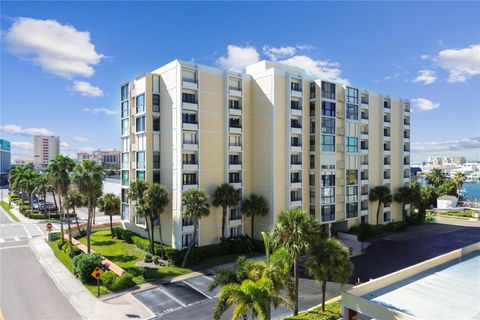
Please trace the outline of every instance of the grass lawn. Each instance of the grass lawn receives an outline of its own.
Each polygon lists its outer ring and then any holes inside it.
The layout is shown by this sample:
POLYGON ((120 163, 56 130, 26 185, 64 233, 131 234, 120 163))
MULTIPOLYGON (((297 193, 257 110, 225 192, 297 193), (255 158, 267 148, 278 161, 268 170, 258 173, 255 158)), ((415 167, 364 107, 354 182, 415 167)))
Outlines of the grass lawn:
POLYGON ((14 221, 20 222, 20 220, 10 211, 9 204, 7 202, 3 201, 1 201, 0 204, 1 206, 14 221))
POLYGON ((201 261, 193 266, 191 266, 192 270, 197 270, 204 269, 223 264, 233 262, 235 262, 239 256, 245 256, 248 258, 256 257, 264 255, 262 253, 254 251, 254 252, 247 253, 241 254, 230 254, 206 259, 201 261))
MULTIPOLYGON (((169 276, 177 276, 191 272, 193 270, 174 267, 161 267, 157 269, 148 269, 143 272, 134 264, 138 261, 143 261, 145 255, 144 251, 140 249, 134 244, 130 244, 122 240, 111 237, 110 229, 103 231, 98 231, 91 234, 91 248, 130 273, 133 277, 134 282, 137 284, 142 284, 152 280, 160 279, 169 276)), ((84 237, 77 240, 86 245, 88 240, 84 237)))
POLYGON ((310 311, 303 312, 296 316, 288 317, 283 320, 336 320, 342 317, 342 313, 341 300, 339 301, 330 303, 325 305, 325 311, 322 311, 321 305, 314 308, 310 311))
MULTIPOLYGON (((68 254, 61 250, 57 248, 56 242, 48 242, 49 245, 53 251, 58 260, 64 264, 70 271, 73 275, 73 264, 68 254)), ((97 285, 88 283, 83 285, 96 297, 97 295, 97 285)), ((100 285, 100 295, 106 294, 111 292, 106 288, 104 286, 100 285)))

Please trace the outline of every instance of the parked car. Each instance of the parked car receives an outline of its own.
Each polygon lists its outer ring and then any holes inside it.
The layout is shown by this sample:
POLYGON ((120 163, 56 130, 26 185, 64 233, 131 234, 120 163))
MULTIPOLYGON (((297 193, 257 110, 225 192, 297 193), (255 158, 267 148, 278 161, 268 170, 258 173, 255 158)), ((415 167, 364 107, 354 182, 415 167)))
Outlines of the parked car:
POLYGON ((35 210, 40 210, 40 209, 43 205, 44 201, 40 199, 37 199, 32 202, 32 208, 35 210))
POLYGON ((53 203, 51 202, 46 202, 46 204, 40 206, 40 212, 45 213, 51 212, 49 213, 57 212, 58 210, 57 206, 53 203))

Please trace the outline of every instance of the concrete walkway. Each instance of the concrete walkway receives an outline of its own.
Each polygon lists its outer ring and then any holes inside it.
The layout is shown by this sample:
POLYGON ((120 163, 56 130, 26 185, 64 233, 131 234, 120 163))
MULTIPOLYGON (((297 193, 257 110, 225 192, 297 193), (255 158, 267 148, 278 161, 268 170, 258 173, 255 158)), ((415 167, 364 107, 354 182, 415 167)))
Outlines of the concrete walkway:
POLYGON ((93 296, 83 285, 54 255, 51 249, 43 238, 37 238, 30 241, 30 245, 38 260, 48 274, 62 293, 79 314, 85 319, 129 319, 133 318, 142 319, 149 319, 155 316, 149 310, 134 297, 130 294, 126 294, 120 297, 103 302, 93 296))

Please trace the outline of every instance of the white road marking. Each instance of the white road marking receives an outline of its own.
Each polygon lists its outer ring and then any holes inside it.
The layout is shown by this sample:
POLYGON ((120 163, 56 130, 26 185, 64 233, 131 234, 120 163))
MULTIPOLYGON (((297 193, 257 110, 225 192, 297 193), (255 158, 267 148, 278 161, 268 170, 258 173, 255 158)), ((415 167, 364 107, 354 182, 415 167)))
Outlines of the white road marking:
POLYGON ((18 246, 14 246, 4 247, 0 247, 0 250, 11 249, 18 248, 29 247, 29 245, 20 245, 18 246))
POLYGON ((16 241, 20 241, 19 237, 14 237, 15 242, 16 241))
POLYGON ((5 239, 1 239, 0 237, 0 243, 6 242, 5 241, 5 239))
POLYGON ((36 227, 39 231, 41 236, 42 235, 44 234, 40 227, 37 225, 36 226, 36 227))
POLYGON ((202 291, 193 285, 185 281, 181 281, 185 284, 198 292, 203 295, 210 299, 214 299, 213 298, 202 291))
POLYGON ((26 232, 28 237, 31 238, 32 235, 31 234, 28 230, 24 224, 22 224, 22 226, 25 231, 26 232))
POLYGON ((186 307, 188 306, 186 305, 179 300, 174 297, 174 296, 163 290, 159 288, 160 291, 176 302, 185 308, 186 307))

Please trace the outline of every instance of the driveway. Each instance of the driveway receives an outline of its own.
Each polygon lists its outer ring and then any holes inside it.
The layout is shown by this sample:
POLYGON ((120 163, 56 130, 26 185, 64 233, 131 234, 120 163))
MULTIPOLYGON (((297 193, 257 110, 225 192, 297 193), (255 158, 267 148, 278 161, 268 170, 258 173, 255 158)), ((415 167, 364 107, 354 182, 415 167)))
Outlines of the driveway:
POLYGON ((402 232, 389 235, 374 241, 366 250, 364 254, 351 258, 354 265, 354 272, 349 283, 355 283, 359 280, 363 282, 379 277, 449 252, 480 241, 480 223, 446 218, 444 219, 437 219, 437 223, 418 226, 412 226, 402 232))

